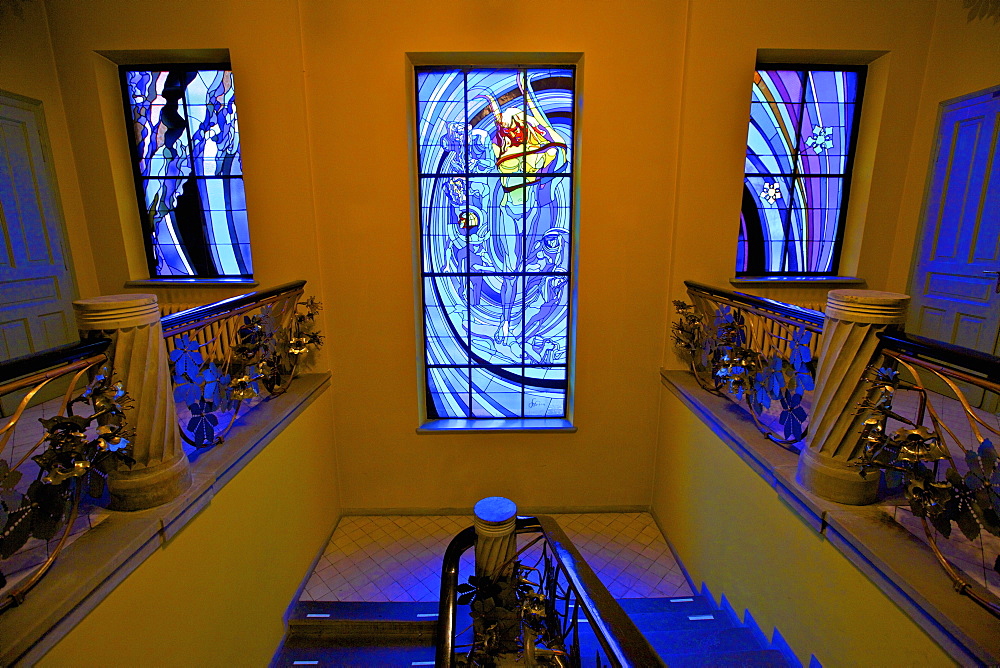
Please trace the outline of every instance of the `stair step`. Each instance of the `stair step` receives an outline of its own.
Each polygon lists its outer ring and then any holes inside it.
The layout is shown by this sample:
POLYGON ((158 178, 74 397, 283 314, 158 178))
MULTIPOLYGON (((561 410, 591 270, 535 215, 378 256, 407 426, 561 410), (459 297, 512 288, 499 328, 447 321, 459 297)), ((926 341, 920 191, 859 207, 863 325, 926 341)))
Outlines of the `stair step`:
POLYGON ((437 603, 327 602, 302 602, 294 608, 288 624, 288 640, 304 638, 356 643, 360 645, 371 645, 379 642, 432 644, 437 620, 437 603))
POLYGON ((669 655, 724 653, 763 650, 751 630, 744 627, 712 629, 651 630, 643 632, 649 642, 664 659, 669 655))
POLYGON ((289 640, 271 665, 275 668, 279 667, 283 668, 295 666, 317 666, 325 668, 332 666, 355 666, 359 667, 380 666, 405 666, 420 665, 433 666, 435 647, 427 645, 405 645, 399 644, 387 646, 335 646, 324 640, 319 646, 312 646, 305 640, 293 641, 289 640))
POLYGON ((301 620, 289 623, 287 635, 288 639, 308 638, 323 639, 329 642, 342 641, 349 641, 365 645, 383 642, 409 642, 427 645, 434 643, 435 621, 423 622, 388 620, 383 621, 361 620, 301 620))
POLYGON ((689 597, 654 598, 631 598, 617 599, 617 601, 628 614, 667 611, 687 611, 691 614, 712 613, 715 609, 710 600, 703 596, 691 596, 689 597))
POLYGON ((630 613, 629 616, 643 634, 647 635, 654 632, 685 629, 698 630, 718 630, 734 628, 738 625, 724 611, 700 612, 670 612, 630 613))
POLYGON ((295 606, 290 619, 390 620, 404 621, 433 620, 437 618, 438 610, 438 602, 352 602, 330 601, 302 601, 295 606))
POLYGON ((660 654, 670 668, 712 668, 716 667, 767 668, 788 668, 790 664, 778 650, 754 650, 756 651, 721 652, 702 654, 660 654))

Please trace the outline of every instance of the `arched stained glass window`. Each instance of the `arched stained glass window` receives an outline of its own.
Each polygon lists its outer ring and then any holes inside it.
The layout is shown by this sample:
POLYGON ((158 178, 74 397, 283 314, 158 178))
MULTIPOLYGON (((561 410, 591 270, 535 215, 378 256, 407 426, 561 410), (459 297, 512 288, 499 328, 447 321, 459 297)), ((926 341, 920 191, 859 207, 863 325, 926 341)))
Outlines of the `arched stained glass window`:
POLYGON ((244 193, 233 74, 228 66, 169 65, 119 68, 132 140, 133 167, 151 277, 252 277, 249 231, 244 193))
POLYGON ((834 275, 838 267, 864 78, 863 68, 827 68, 812 66, 808 69, 784 66, 759 66, 754 75, 751 104, 736 275, 834 275))
POLYGON ((573 68, 510 68, 416 68, 416 81, 427 418, 436 419, 566 418, 572 299, 574 76, 573 68))

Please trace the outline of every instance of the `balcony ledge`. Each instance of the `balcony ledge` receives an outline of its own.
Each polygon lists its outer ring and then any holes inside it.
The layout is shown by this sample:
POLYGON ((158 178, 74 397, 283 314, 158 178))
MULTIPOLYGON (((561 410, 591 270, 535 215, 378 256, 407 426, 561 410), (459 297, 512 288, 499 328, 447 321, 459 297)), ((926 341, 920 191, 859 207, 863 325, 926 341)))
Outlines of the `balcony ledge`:
POLYGON ((661 370, 661 382, 745 462, 773 488, 792 512, 834 546, 922 628, 961 664, 1000 665, 1000 622, 968 598, 957 594, 928 547, 876 506, 850 506, 834 503, 810 494, 796 480, 798 456, 781 448, 761 435, 747 412, 724 397, 717 397, 703 390, 689 372, 661 370))
POLYGON ((201 453, 191 463, 192 485, 180 497, 163 506, 139 512, 108 512, 108 518, 68 546, 38 585, 28 593, 24 603, 0 615, 0 665, 33 665, 139 566, 190 522, 227 483, 231 480, 287 426, 330 386, 330 373, 313 373, 300 376, 285 394, 273 397, 239 419, 224 444, 201 453))

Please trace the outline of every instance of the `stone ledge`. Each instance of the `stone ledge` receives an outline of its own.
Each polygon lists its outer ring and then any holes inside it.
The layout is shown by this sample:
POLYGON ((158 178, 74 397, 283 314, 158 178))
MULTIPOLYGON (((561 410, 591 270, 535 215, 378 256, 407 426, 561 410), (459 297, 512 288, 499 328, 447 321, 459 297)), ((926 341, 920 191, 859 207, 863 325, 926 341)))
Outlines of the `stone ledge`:
POLYGON ((203 509, 223 486, 236 475, 278 434, 330 386, 330 373, 317 373, 300 376, 286 393, 270 399, 239 419, 224 444, 202 453, 192 461, 192 486, 178 498, 163 506, 139 512, 109 512, 109 517, 68 546, 39 584, 29 592, 23 604, 0 615, 0 665, 34 664, 147 558, 175 535, 203 509))
MULTIPOLYGON (((961 664, 1000 665, 1000 621, 966 597, 957 594, 927 545, 888 518, 887 514, 874 506, 849 506, 827 501, 811 494, 801 487, 795 477, 798 457, 769 441, 759 432, 746 411, 729 400, 704 391, 689 372, 661 370, 661 382, 776 491, 790 511, 823 536, 961 664)), ((973 585, 981 593, 989 597, 981 587, 973 585)))

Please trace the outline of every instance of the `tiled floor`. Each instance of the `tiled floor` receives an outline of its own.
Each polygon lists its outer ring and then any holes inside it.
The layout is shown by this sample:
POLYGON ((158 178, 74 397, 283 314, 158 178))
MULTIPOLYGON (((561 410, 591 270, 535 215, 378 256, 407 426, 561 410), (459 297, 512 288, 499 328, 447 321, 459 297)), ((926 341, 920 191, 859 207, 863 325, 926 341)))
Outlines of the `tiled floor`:
MULTIPOLYGON (((437 601, 442 557, 446 546, 457 533, 472 523, 470 516, 349 516, 342 519, 300 598, 304 601, 437 601)), ((692 591, 662 536, 648 513, 593 513, 553 515, 613 596, 623 598, 691 595, 692 591)), ((473 572, 473 550, 463 556, 461 575, 463 579, 473 572)), ((530 549, 521 556, 522 562, 531 565, 537 558, 530 549)), ((519 537, 519 547, 531 540, 523 535, 519 537)))

